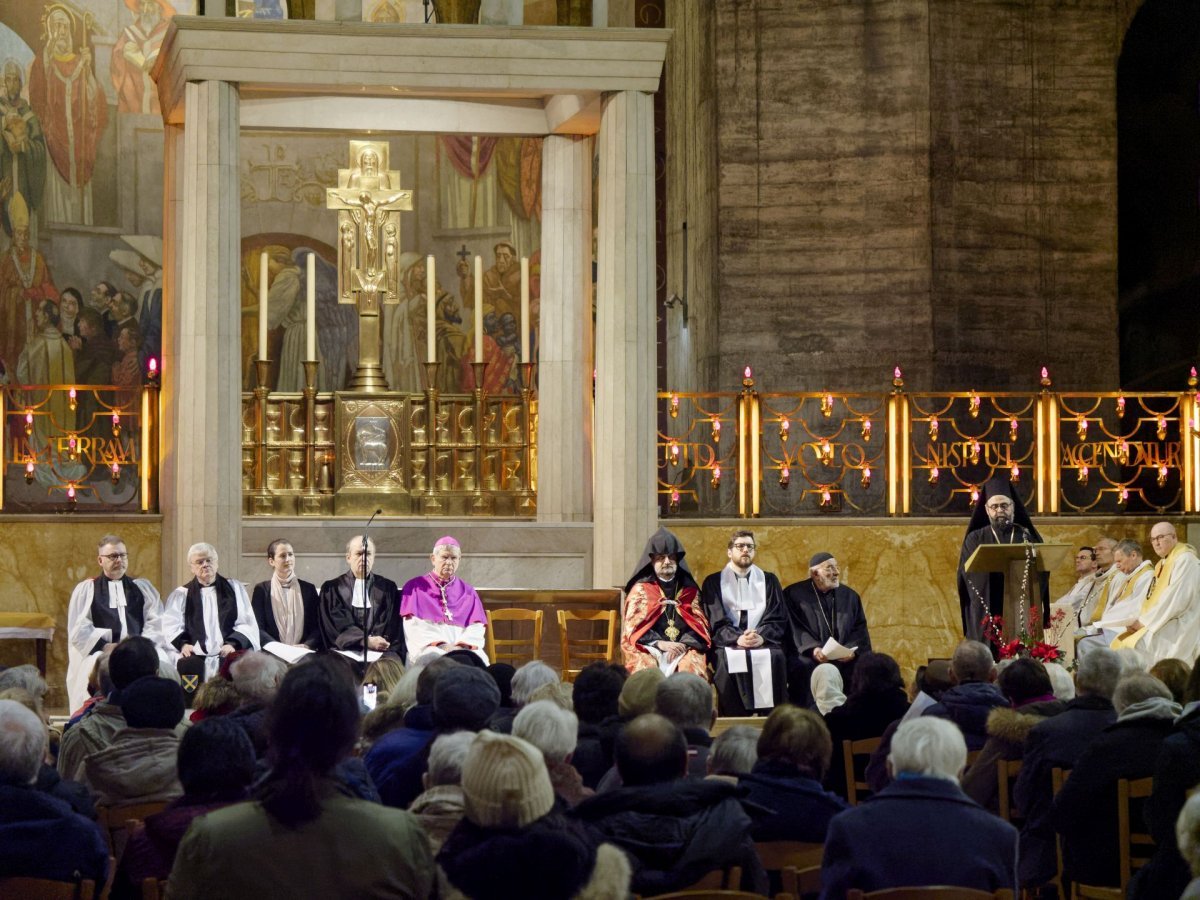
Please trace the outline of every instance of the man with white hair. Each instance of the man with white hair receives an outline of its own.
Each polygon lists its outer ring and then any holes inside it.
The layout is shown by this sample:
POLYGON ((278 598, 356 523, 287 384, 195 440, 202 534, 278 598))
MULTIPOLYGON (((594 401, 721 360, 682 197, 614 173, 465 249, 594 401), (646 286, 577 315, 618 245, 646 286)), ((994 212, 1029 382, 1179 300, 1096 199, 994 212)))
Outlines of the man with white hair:
POLYGON ((103 883, 108 866, 108 850, 96 824, 71 810, 67 803, 36 789, 34 784, 48 749, 48 737, 45 725, 37 715, 14 700, 0 700, 0 871, 5 877, 22 876, 68 882, 81 878, 103 883))
POLYGON ((441 655, 461 648, 473 652, 487 665, 489 661, 484 650, 487 620, 482 603, 475 589, 456 575, 462 556, 461 545, 452 535, 437 539, 430 557, 432 568, 430 572, 406 582, 401 592, 400 611, 406 643, 416 658, 431 652, 441 655))
POLYGON ((1179 541, 1174 526, 1166 521, 1152 526, 1151 543, 1160 560, 1155 569, 1153 585, 1141 607, 1138 616, 1112 644, 1113 649, 1134 648, 1148 666, 1163 659, 1174 658, 1192 662, 1200 652, 1200 561, 1193 546, 1179 541))
POLYGON ((325 582, 320 589, 319 616, 323 645, 361 661, 365 633, 367 650, 378 655, 391 652, 405 662, 406 654, 404 637, 397 614, 398 590, 395 582, 373 572, 376 550, 374 541, 356 536, 347 542, 346 557, 350 569, 339 577, 325 582))
POLYGON ((570 808, 595 793, 583 785, 582 776, 572 767, 570 762, 576 746, 578 734, 578 719, 575 714, 548 700, 540 700, 523 707, 513 722, 513 735, 526 741, 542 752, 555 794, 570 808))
POLYGON ((171 660, 177 665, 194 657, 204 658, 204 681, 217 674, 221 659, 240 650, 259 649, 259 632, 245 587, 241 582, 218 575, 218 553, 212 545, 201 542, 190 546, 188 553, 188 563, 194 577, 188 583, 173 590, 166 600, 163 618, 163 636, 173 651, 171 660))
POLYGON ((409 806, 409 810, 417 819, 430 841, 431 848, 435 856, 464 815, 464 800, 461 782, 463 766, 469 749, 476 736, 475 732, 459 731, 437 737, 433 742, 429 752, 427 769, 421 778, 424 790, 409 806))
POLYGON ((829 825, 822 869, 822 897, 843 898, 852 887, 868 892, 894 887, 944 885, 993 892, 1001 888, 1017 892, 1017 829, 984 810, 963 793, 958 783, 966 764, 967 746, 955 724, 935 717, 920 717, 901 724, 893 739, 887 764, 894 781, 864 804, 836 815, 829 825), (914 848, 936 848, 936 852, 914 852, 914 848))
POLYGON ((68 653, 67 687, 70 710, 77 711, 88 698, 88 680, 101 654, 128 636, 144 635, 154 642, 164 660, 169 658, 162 630, 162 604, 158 591, 147 579, 129 577, 129 556, 125 543, 117 535, 109 534, 99 539, 97 560, 101 571, 98 576, 79 582, 73 591, 69 603, 67 617, 68 653))

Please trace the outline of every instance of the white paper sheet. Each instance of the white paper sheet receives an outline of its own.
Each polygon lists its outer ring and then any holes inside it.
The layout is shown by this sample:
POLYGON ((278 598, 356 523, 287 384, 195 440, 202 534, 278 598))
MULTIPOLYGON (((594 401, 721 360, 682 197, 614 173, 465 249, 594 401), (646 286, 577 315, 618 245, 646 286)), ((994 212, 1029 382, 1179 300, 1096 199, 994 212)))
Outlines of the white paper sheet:
POLYGON ((856 647, 846 647, 842 645, 831 636, 822 649, 822 651, 828 661, 836 661, 846 659, 852 656, 856 652, 856 647))
POLYGON ((727 670, 728 674, 751 674, 754 704, 755 709, 774 707, 774 698, 773 681, 770 660, 770 650, 765 648, 748 649, 735 647, 725 647, 727 670))
POLYGON ((292 665, 300 659, 314 651, 306 647, 297 647, 288 645, 275 641, 270 641, 263 645, 263 650, 272 654, 282 659, 292 665))
MULTIPOLYGON (((363 654, 361 650, 342 650, 340 649, 335 651, 355 662, 360 662, 363 658, 363 654)), ((383 654, 381 651, 376 651, 368 650, 366 656, 367 662, 372 663, 380 659, 383 654)))

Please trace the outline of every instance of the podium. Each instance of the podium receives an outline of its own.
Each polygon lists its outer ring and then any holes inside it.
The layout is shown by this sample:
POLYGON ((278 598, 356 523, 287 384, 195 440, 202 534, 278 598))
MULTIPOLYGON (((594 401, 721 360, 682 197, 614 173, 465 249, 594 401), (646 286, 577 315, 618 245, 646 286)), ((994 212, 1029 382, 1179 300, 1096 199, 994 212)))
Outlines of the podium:
POLYGON ((1064 543, 1021 543, 1017 544, 981 544, 969 557, 963 567, 967 574, 985 574, 998 573, 1004 575, 1003 607, 1001 613, 1003 620, 1002 636, 1005 643, 1019 636, 1018 624, 1021 616, 1022 588, 1028 566, 1028 595, 1025 610, 1029 617, 1027 633, 1038 641, 1042 636, 1042 605, 1040 573, 1050 571, 1064 562, 1073 549, 1072 545, 1064 543))

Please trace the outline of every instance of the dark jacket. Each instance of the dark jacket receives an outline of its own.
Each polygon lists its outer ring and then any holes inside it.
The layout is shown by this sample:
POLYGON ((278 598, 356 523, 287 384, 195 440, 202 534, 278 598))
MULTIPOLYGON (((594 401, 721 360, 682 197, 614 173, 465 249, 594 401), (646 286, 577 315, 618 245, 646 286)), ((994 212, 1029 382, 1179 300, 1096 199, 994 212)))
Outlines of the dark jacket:
POLYGON ((1024 754, 1025 742, 1031 730, 1040 722, 1065 710, 1065 703, 1056 699, 1025 704, 1017 710, 999 706, 991 710, 987 720, 987 739, 979 756, 963 775, 961 786, 965 793, 989 811, 998 812, 998 769, 1001 761, 1021 760, 1024 754))
MULTIPOLYGON (((304 619, 301 643, 313 650, 326 649, 322 642, 319 618, 319 600, 317 588, 309 582, 297 579, 300 590, 304 619)), ((261 644, 280 641, 278 625, 275 618, 270 592, 271 580, 254 585, 251 601, 252 608, 260 630, 261 644)))
POLYGON ((752 803, 770 812, 754 814, 752 834, 755 841, 796 841, 824 843, 829 821, 838 813, 848 808, 844 800, 824 790, 820 782, 804 774, 794 766, 770 760, 759 760, 754 766, 752 772, 739 778, 738 785, 749 789, 747 799, 752 803))
POLYGON ((1153 859, 1135 875, 1129 891, 1130 900, 1154 900, 1161 897, 1177 897, 1184 891, 1191 879, 1191 872, 1179 852, 1175 829, 1176 821, 1189 792, 1200 783, 1200 704, 1190 704, 1162 744, 1155 767, 1153 792, 1146 807, 1146 821, 1156 846, 1153 859))
POLYGON ((623 723, 619 717, 613 715, 596 724, 580 721, 576 746, 571 763, 582 776, 584 785, 594 789, 613 763, 613 753, 616 735, 623 723))
POLYGON ((95 805, 91 794, 84 785, 76 781, 61 778, 53 766, 42 764, 35 785, 38 790, 65 802, 77 813, 91 820, 96 818, 95 805))
POLYGON ((1007 699, 994 683, 970 682, 955 685, 943 694, 941 701, 928 708, 923 714, 947 718, 956 724, 963 733, 969 751, 981 750, 987 739, 987 721, 992 709, 1010 705, 1007 699))
POLYGON ((832 758, 825 782, 827 788, 841 797, 848 796, 844 764, 843 741, 855 741, 882 736, 890 724, 900 719, 908 710, 909 704, 904 691, 899 688, 885 691, 875 691, 849 696, 843 705, 830 711, 824 718, 832 739, 832 758))
POLYGON ((29 786, 0 785, 0 873, 4 876, 22 876, 72 882, 77 876, 103 884, 107 873, 109 852, 97 824, 74 812, 67 803, 29 786))
POLYGON ((1022 885, 1029 886, 1045 883, 1054 875, 1057 865, 1055 836, 1049 817, 1052 800, 1052 768, 1071 769, 1087 747, 1098 734, 1116 721, 1116 713, 1108 699, 1092 695, 1081 695, 1068 702, 1063 713, 1035 724, 1027 736, 1021 771, 1014 785, 1013 800, 1025 817, 1020 838, 1020 875, 1022 885))
MULTIPOLYGON (((1095 738, 1079 758, 1062 789, 1054 798, 1050 816, 1051 825, 1062 836, 1064 875, 1074 881, 1091 885, 1116 886, 1119 882, 1119 850, 1117 815, 1117 780, 1153 776, 1159 749, 1173 726, 1172 718, 1129 717, 1126 710, 1126 718, 1120 719, 1095 738)), ((1131 820, 1140 823, 1142 811, 1134 809, 1131 820)))
POLYGON ((423 790, 422 777, 427 767, 429 750, 436 735, 436 731, 406 728, 392 730, 376 741, 364 758, 366 768, 385 805, 406 809, 423 790))
POLYGON ((951 781, 934 778, 904 776, 861 804, 836 816, 829 825, 822 869, 822 898, 842 900, 850 887, 868 892, 886 888, 917 885, 950 885, 992 891, 1003 888, 1017 891, 1017 829, 979 807, 951 781))
POLYGON ((583 801, 569 813, 587 825, 600 839, 619 846, 630 857, 634 870, 630 891, 647 896, 685 889, 714 869, 741 866, 743 873, 742 888, 764 894, 767 889, 767 880, 751 839, 751 818, 741 803, 746 791, 729 782, 710 780, 682 780, 662 784, 618 788, 583 801))

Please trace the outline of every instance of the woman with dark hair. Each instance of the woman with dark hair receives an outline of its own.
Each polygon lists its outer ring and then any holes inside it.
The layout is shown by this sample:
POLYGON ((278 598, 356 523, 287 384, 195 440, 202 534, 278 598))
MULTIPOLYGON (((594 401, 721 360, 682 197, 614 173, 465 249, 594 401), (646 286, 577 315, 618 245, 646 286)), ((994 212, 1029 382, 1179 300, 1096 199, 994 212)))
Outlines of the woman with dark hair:
POLYGON ((358 736, 360 715, 356 684, 344 664, 327 657, 312 657, 288 671, 269 710, 268 721, 270 771, 255 791, 255 800, 220 810, 195 821, 180 847, 167 892, 173 897, 252 896, 338 896, 415 898, 429 896, 433 889, 433 863, 427 839, 411 814, 345 795, 334 776, 336 766, 347 757, 358 736))
POLYGON ((750 773, 739 778, 739 785, 750 788, 746 800, 772 811, 769 816, 757 819, 751 833, 755 841, 789 841, 824 842, 829 819, 848 807, 843 799, 825 791, 821 782, 830 763, 831 745, 829 732, 822 718, 814 711, 786 704, 775 708, 764 724, 757 746, 758 758, 750 773))
POLYGON ((1028 734, 1043 718, 1059 714, 1067 705, 1055 698, 1051 680, 1044 664, 1037 660, 1023 657, 1007 663, 997 677, 997 685, 1010 703, 1010 707, 997 707, 989 713, 986 726, 987 739, 977 759, 962 776, 961 786, 964 792, 982 806, 994 812, 998 811, 998 768, 1000 761, 1022 760, 1028 734))
POLYGON ((842 797, 848 796, 843 751, 843 742, 880 737, 891 723, 903 717, 910 705, 898 664, 891 656, 883 653, 868 652, 861 655, 854 669, 849 694, 845 703, 829 712, 824 719, 832 740, 832 761, 825 782, 827 788, 842 797))

